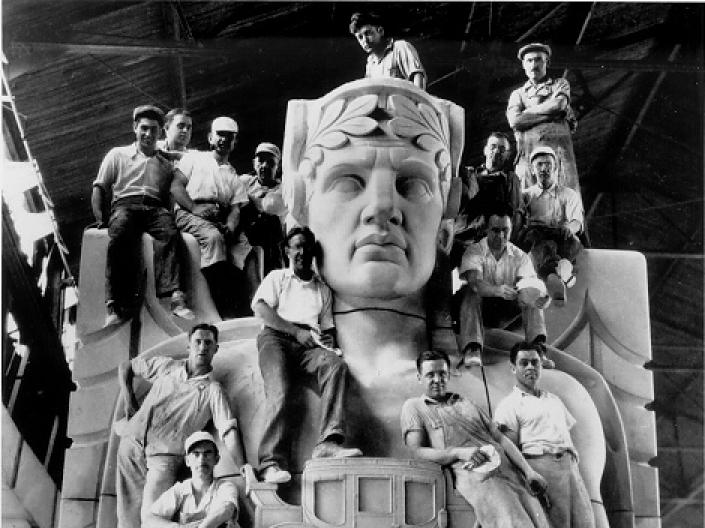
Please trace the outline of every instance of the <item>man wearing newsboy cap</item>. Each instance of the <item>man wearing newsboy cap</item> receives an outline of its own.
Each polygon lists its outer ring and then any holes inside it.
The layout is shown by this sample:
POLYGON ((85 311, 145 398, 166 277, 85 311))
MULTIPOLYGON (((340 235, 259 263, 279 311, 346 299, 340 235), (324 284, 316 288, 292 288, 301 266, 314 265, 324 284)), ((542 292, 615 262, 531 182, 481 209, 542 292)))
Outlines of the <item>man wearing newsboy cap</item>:
POLYGON ((559 158, 562 174, 560 183, 578 191, 578 175, 573 150, 571 134, 575 124, 575 119, 570 106, 570 84, 564 77, 553 79, 546 74, 552 55, 552 50, 548 45, 540 43, 530 43, 520 48, 517 57, 521 62, 528 80, 524 85, 513 91, 509 99, 506 114, 509 124, 515 133, 517 148, 516 174, 522 180, 524 188, 531 186, 534 182, 528 157, 539 144, 552 146, 559 158))
POLYGON ((136 141, 130 145, 112 148, 103 159, 97 176, 93 184, 92 199, 92 208, 99 227, 107 227, 109 236, 106 269, 106 326, 123 322, 135 313, 134 300, 136 296, 138 271, 136 267, 139 261, 135 253, 144 231, 154 238, 155 285, 157 298, 170 298, 173 314, 186 319, 194 319, 194 314, 185 306, 185 297, 180 288, 180 264, 176 252, 178 241, 178 233, 173 216, 169 209, 169 190, 173 176, 173 166, 157 149, 156 143, 164 123, 164 113, 154 105, 142 105, 133 110, 133 128, 136 141))

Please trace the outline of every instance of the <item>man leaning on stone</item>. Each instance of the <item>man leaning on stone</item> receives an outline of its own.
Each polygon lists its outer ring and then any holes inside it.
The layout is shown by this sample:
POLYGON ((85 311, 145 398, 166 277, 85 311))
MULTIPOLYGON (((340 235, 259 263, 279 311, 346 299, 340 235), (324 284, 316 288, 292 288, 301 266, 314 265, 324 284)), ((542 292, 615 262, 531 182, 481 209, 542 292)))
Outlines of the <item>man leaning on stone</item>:
POLYGON ((263 321, 264 325, 257 339, 260 368, 265 390, 267 423, 259 449, 259 469, 261 478, 266 482, 275 483, 289 482, 291 475, 287 468, 290 440, 287 435, 291 419, 290 404, 296 381, 304 374, 317 379, 321 400, 321 422, 319 440, 312 453, 312 458, 361 456, 360 449, 342 447, 345 437, 345 417, 344 400, 346 392, 348 369, 336 346, 335 333, 332 311, 332 291, 314 271, 312 266, 316 244, 314 234, 306 227, 293 227, 287 234, 284 241, 289 268, 271 271, 263 280, 252 301, 253 312, 263 321))
POLYGON ((179 235, 169 205, 169 190, 173 177, 173 166, 156 148, 157 139, 164 122, 164 113, 152 104, 136 107, 133 113, 133 129, 136 141, 130 145, 112 148, 103 160, 93 185, 92 208, 99 227, 107 226, 109 237, 106 268, 106 326, 119 323, 131 317, 136 309, 135 302, 139 272, 137 266, 142 233, 149 233, 154 240, 154 263, 156 296, 170 299, 173 314, 186 319, 194 319, 194 313, 186 307, 185 296, 180 287, 180 265, 177 251, 179 235))
POLYGON ((244 463, 237 427, 237 420, 233 417, 226 393, 220 384, 212 379, 212 360, 218 349, 218 328, 203 322, 194 326, 189 333, 188 357, 184 359, 157 356, 148 358, 138 357, 120 364, 118 376, 127 422, 119 427, 120 441, 118 449, 116 479, 118 528, 137 528, 154 501, 176 482, 177 472, 183 461, 183 442, 193 433, 201 430, 212 420, 235 463, 240 466, 244 463), (137 401, 133 383, 135 375, 151 383, 151 387, 140 406, 137 401))

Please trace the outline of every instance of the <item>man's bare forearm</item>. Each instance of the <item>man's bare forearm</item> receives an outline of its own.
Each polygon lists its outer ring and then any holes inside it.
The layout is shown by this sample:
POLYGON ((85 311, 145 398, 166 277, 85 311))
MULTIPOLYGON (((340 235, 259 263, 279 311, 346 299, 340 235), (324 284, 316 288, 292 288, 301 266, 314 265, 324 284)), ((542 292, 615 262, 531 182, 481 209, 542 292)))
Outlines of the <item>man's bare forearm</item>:
POLYGON ((294 324, 284 319, 277 314, 275 310, 262 300, 259 300, 254 307, 254 313, 263 321, 265 325, 273 329, 278 330, 287 334, 294 336, 300 328, 294 324))

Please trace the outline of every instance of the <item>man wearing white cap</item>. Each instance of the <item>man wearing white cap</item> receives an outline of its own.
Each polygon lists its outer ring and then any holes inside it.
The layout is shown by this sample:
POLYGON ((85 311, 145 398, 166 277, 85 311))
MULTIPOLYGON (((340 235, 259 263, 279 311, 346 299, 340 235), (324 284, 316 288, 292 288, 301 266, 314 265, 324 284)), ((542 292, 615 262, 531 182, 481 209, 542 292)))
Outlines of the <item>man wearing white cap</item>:
POLYGON ((547 44, 531 43, 520 48, 517 55, 528 79, 526 83, 512 92, 507 105, 506 115, 510 126, 515 132, 517 151, 516 173, 524 183, 524 187, 530 186, 533 182, 531 178, 529 155, 539 143, 551 145, 559 155, 563 171, 563 184, 574 189, 578 189, 578 176, 573 149, 571 134, 576 122, 570 106, 570 84, 565 78, 553 79, 547 75, 547 68, 553 51, 547 44))
POLYGON ((179 229, 193 235, 198 241, 201 251, 201 270, 207 280, 211 294, 222 318, 240 315, 238 293, 241 287, 237 278, 240 274, 228 260, 228 246, 237 242, 241 206, 249 201, 246 190, 228 159, 237 142, 238 124, 230 117, 219 117, 213 120, 208 137, 211 152, 192 151, 185 154, 177 164, 175 177, 171 189, 176 202, 176 224, 179 229))
POLYGON ((196 528, 235 528, 237 515, 237 490, 234 484, 225 478, 214 478, 214 468, 220 459, 216 442, 210 433, 203 431, 196 431, 185 440, 185 462, 191 472, 191 478, 175 484, 165 492, 152 504, 150 511, 142 525, 145 528, 181 527, 186 526, 196 528))
POLYGON ((272 270, 282 267, 282 257, 280 247, 283 237, 283 223, 287 213, 287 209, 282 196, 281 181, 278 172, 281 155, 280 149, 274 144, 269 142, 262 142, 256 148, 253 163, 254 173, 240 176, 241 180, 246 187, 249 201, 242 209, 241 225, 251 245, 261 247, 263 251, 263 262, 258 264, 255 252, 250 252, 247 257, 245 267, 251 297, 261 281, 257 268, 262 267, 264 276, 272 270))
POLYGON ((547 146, 539 146, 531 153, 530 160, 532 172, 538 182, 524 192, 522 210, 526 226, 517 234, 517 244, 525 251, 530 252, 539 276, 546 281, 551 296, 557 300, 565 300, 565 285, 569 287, 574 283, 573 269, 572 265, 583 246, 577 237, 583 228, 584 217, 582 202, 578 193, 572 189, 558 183, 559 165, 558 158, 553 149, 547 146))

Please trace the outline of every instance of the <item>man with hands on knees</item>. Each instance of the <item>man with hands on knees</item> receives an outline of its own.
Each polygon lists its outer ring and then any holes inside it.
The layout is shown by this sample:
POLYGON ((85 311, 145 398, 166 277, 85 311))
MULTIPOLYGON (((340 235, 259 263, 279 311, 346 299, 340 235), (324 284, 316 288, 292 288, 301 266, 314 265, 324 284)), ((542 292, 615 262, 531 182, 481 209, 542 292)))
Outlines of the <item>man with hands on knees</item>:
POLYGON ((143 528, 238 528, 237 520, 237 489, 233 483, 223 478, 214 478, 214 469, 220 458, 216 442, 210 433, 198 430, 187 438, 185 444, 185 461, 191 472, 191 478, 175 484, 165 492, 154 502, 143 524, 143 528))
POLYGON ((499 431, 488 415, 472 402, 457 394, 447 391, 446 384, 449 378, 450 359, 443 351, 423 351, 416 360, 419 381, 424 388, 424 395, 405 401, 401 413, 401 428, 404 441, 415 457, 451 467, 455 478, 455 487, 473 508, 477 522, 484 528, 548 528, 549 524, 539 501, 533 494, 542 492, 547 487, 544 478, 529 465, 515 445, 499 431), (521 479, 516 467, 523 475, 525 483, 521 479))
POLYGON ((286 468, 290 439, 285 436, 288 428, 287 418, 292 415, 287 404, 291 399, 290 393, 294 381, 301 373, 316 377, 321 398, 321 427, 318 443, 312 453, 312 458, 361 456, 360 449, 342 447, 345 438, 344 421, 344 398, 346 391, 348 369, 336 346, 332 309, 332 291, 312 269, 316 237, 307 227, 294 227, 287 233, 284 243, 289 265, 286 269, 274 270, 265 277, 254 296, 251 309, 265 323, 257 339, 259 362, 265 390, 267 423, 259 449, 259 469, 262 480, 271 483, 286 483, 292 476, 286 468))
POLYGON ((177 472, 183 460, 184 442, 191 434, 204 428, 212 420, 235 464, 240 467, 244 462, 237 427, 237 420, 233 417, 226 393, 217 381, 212 380, 212 360, 218 349, 218 328, 201 322, 190 330, 188 359, 180 359, 158 356, 147 358, 139 356, 120 365, 118 378, 127 419, 118 432, 121 437, 118 449, 116 479, 118 528, 133 528, 139 526, 154 501, 176 482, 177 472), (141 405, 138 405, 132 382, 135 374, 152 384, 141 405))

